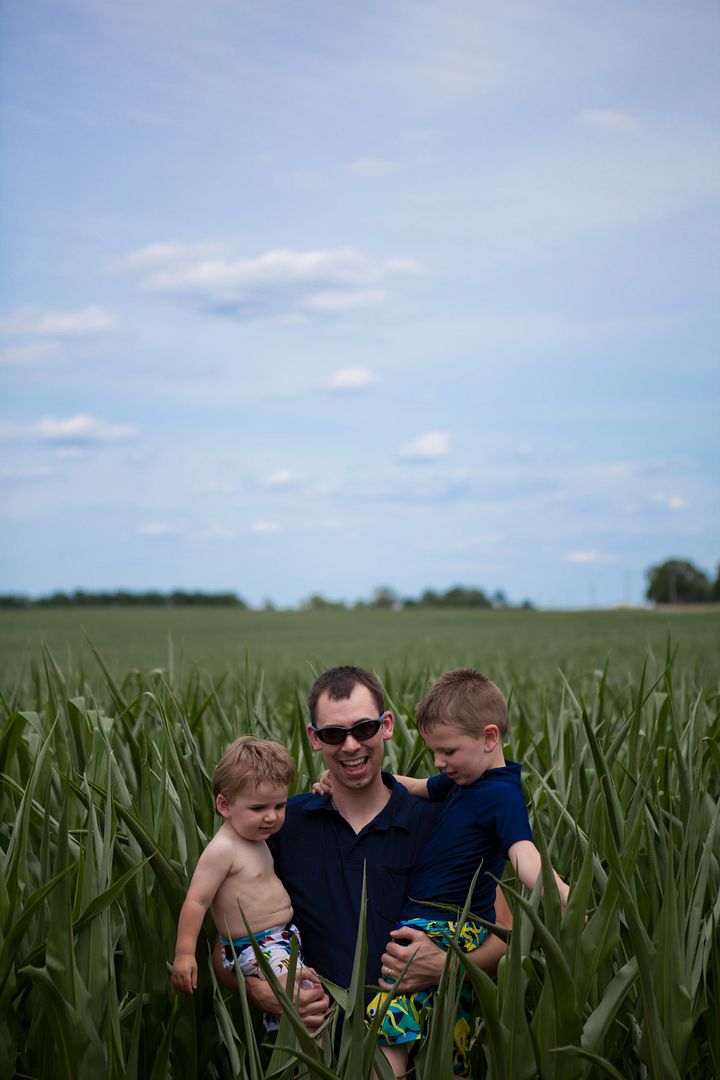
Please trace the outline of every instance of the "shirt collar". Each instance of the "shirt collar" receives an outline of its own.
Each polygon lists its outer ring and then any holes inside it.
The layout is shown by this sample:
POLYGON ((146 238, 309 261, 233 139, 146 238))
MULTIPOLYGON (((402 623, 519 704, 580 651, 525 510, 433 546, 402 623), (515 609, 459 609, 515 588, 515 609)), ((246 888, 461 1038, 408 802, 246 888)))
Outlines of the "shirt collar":
MULTIPOLYGON (((397 782, 393 775, 382 771, 383 782, 390 791, 390 799, 370 824, 373 828, 386 830, 390 827, 398 827, 410 831, 413 825, 412 814, 414 798, 403 785, 397 782)), ((311 794, 304 803, 302 808, 303 812, 328 811, 338 813, 333 805, 331 796, 311 794)))

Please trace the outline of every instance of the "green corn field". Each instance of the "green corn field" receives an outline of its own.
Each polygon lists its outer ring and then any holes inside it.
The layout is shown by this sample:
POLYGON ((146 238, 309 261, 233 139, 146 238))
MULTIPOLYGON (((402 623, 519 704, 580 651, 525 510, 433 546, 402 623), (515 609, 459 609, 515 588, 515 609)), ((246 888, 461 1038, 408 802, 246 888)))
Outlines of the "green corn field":
MULTIPOLYGON (((663 631, 661 647, 640 633, 614 651, 569 635, 561 657, 552 657, 538 623, 525 622, 521 649, 515 620, 504 645, 486 620, 485 654, 467 642, 426 649, 403 644, 403 623, 390 613, 374 616, 395 644, 383 664, 370 647, 348 658, 347 640, 312 642, 272 669, 272 637, 265 622, 262 665, 249 652, 222 666, 177 659, 177 645, 164 646, 166 662, 118 666, 108 643, 74 650, 32 643, 2 674, 0 754, 0 1076, 52 1080, 299 1077, 356 1080, 390 1074, 364 1021, 362 923, 352 986, 329 988, 346 1017, 340 1035, 332 1037, 339 1010, 333 1010, 323 1039, 310 1038, 289 1002, 274 1044, 243 998, 218 988, 209 959, 215 936, 209 916, 198 944, 199 987, 191 1000, 174 994, 169 981, 178 913, 199 853, 216 826, 209 781, 223 748, 241 733, 280 738, 299 764, 296 790, 307 790, 322 766, 306 740, 304 696, 316 669, 349 660, 375 668, 385 684, 397 731, 386 747, 386 768, 402 773, 428 774, 433 768, 413 725, 414 708, 431 678, 460 662, 471 662, 492 677, 510 697, 508 755, 522 761, 534 834, 546 860, 572 885, 570 905, 562 920, 554 888, 529 894, 507 876, 504 885, 515 921, 496 981, 469 965, 477 1016, 472 1075, 497 1080, 570 1080, 597 1077, 705 1080, 720 1073, 720 675, 717 616, 707 619, 691 647, 663 631)), ((462 968, 459 951, 449 953, 429 1036, 415 1061, 418 1080, 451 1078, 451 1031, 462 968)))

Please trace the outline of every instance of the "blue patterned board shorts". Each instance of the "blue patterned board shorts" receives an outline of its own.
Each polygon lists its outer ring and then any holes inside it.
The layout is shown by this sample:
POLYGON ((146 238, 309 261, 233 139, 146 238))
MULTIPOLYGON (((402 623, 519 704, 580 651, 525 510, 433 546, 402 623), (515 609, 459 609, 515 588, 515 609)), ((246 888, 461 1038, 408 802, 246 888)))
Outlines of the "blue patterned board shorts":
MULTIPOLYGON (((378 1032, 378 1038, 381 1045, 390 1046, 415 1042, 423 1038, 426 1026, 420 1018, 421 1010, 432 1011, 434 987, 417 991, 408 995, 395 995, 391 1000, 378 1032)), ((455 1074, 469 1075, 468 1047, 472 1001, 472 995, 469 985, 465 980, 461 991, 454 1031, 453 1061, 455 1074)), ((415 918, 401 922, 398 928, 405 926, 421 930, 437 945, 447 952, 456 933, 457 921, 415 918)), ((471 920, 467 920, 458 935, 457 943, 464 952, 470 952, 479 947, 488 935, 488 930, 471 920)), ((367 1018, 372 1020, 383 1003, 390 996, 390 992, 380 992, 373 998, 367 1007, 367 1018)))
MULTIPOLYGON (((298 928, 292 923, 284 924, 259 931, 253 935, 258 947, 268 961, 273 972, 279 976, 287 973, 289 966, 292 940, 296 937, 298 944, 298 969, 302 963, 301 939, 298 928)), ((263 977, 256 959, 249 936, 231 939, 218 935, 224 947, 223 966, 229 969, 234 969, 234 961, 230 943, 234 947, 238 964, 243 975, 263 977)), ((263 1023, 267 1031, 277 1030, 279 1026, 279 1017, 269 1014, 263 1014, 263 1023)))

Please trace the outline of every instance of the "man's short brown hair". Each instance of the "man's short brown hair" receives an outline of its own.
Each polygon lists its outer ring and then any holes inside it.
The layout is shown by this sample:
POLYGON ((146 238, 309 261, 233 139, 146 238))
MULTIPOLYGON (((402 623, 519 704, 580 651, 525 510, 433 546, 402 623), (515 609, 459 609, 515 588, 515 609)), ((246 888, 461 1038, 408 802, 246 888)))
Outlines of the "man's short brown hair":
POLYGON ((480 737, 488 723, 497 725, 501 738, 506 735, 508 728, 508 719, 506 702, 498 687, 484 675, 470 668, 461 668, 444 674, 434 682, 429 691, 418 704, 416 711, 417 728, 424 734, 441 724, 448 724, 475 738, 480 737))
POLYGON ((213 796, 216 801, 219 794, 229 800, 246 789, 257 787, 267 781, 281 787, 289 785, 296 776, 295 764, 292 757, 283 745, 272 739, 263 740, 247 735, 238 738, 229 746, 217 764, 213 774, 213 796))
POLYGON ((345 665, 330 669, 319 676, 315 681, 308 694, 308 705, 311 723, 315 725, 318 700, 325 692, 332 701, 344 700, 350 697, 356 685, 361 685, 367 688, 373 696, 379 715, 385 711, 384 702, 384 692, 381 684, 375 675, 359 667, 345 665))

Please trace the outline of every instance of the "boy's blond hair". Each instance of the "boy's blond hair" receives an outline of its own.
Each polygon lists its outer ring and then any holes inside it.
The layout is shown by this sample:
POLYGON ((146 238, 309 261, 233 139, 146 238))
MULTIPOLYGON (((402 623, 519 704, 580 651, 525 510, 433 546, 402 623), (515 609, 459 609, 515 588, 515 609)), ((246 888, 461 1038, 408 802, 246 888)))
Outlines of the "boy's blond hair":
POLYGON ((215 767, 212 784, 214 801, 219 794, 230 800, 247 788, 256 787, 265 782, 269 782, 281 786, 288 786, 296 776, 295 764, 290 754, 280 743, 270 739, 261 740, 251 736, 241 736, 229 746, 215 767))
POLYGON ((498 727, 501 739, 506 735, 508 728, 508 719, 506 702, 498 687, 484 675, 470 668, 461 668, 444 674, 432 684, 431 688, 418 704, 416 711, 416 721, 419 731, 424 734, 441 724, 448 724, 475 738, 479 738, 488 724, 494 724, 498 727))

